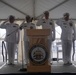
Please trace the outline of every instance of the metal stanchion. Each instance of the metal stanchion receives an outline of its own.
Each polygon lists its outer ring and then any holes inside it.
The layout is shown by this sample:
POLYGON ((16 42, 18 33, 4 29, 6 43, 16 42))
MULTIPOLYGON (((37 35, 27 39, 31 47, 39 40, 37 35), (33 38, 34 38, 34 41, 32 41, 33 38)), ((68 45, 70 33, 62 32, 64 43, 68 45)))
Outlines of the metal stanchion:
POLYGON ((6 57, 6 64, 7 62, 7 50, 4 42, 5 53, 6 57))
POLYGON ((3 46, 4 41, 2 41, 2 51, 3 61, 4 63, 4 57, 3 46))
POLYGON ((73 52, 72 59, 74 62, 74 58, 75 50, 75 42, 73 40, 73 52))
POLYGON ((4 46, 5 50, 6 62, 7 64, 7 51, 4 41, 2 41, 2 51, 3 61, 4 63, 4 54, 3 48, 4 46))

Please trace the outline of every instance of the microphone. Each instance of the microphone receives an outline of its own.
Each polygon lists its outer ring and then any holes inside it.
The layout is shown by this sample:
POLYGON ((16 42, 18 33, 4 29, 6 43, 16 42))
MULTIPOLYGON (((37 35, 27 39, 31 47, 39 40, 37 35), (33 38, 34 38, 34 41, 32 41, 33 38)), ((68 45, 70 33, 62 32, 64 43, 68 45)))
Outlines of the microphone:
POLYGON ((22 30, 23 25, 22 27, 21 25, 19 29, 22 30))
POLYGON ((24 27, 28 27, 26 26, 20 26, 19 28, 21 31, 24 27))
POLYGON ((32 17, 30 21, 31 22, 35 19, 32 17))

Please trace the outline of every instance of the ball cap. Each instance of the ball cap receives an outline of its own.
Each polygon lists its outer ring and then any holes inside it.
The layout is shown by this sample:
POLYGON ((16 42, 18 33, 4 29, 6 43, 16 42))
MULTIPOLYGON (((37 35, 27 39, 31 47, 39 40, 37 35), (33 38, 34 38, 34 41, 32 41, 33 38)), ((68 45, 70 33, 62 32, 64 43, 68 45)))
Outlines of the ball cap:
POLYGON ((11 19, 15 19, 15 16, 11 15, 7 18, 10 20, 11 19))
POLYGON ((67 12, 63 14, 65 15, 63 16, 67 16, 71 15, 67 12))
POLYGON ((49 12, 47 11, 45 11, 44 14, 49 14, 49 12))

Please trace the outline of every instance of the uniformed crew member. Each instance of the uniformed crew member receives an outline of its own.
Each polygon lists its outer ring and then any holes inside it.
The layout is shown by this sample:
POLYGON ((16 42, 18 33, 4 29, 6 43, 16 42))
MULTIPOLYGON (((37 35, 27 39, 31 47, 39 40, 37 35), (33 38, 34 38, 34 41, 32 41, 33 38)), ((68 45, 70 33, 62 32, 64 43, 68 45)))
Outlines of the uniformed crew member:
MULTIPOLYGON (((50 62, 52 58, 51 59, 52 54, 51 45, 52 43, 55 39, 55 26, 53 20, 49 18, 49 12, 47 11, 45 11, 41 18, 38 20, 37 25, 38 26, 42 25, 42 29, 50 29, 50 31, 51 29, 50 34, 48 38, 48 46, 50 50, 51 54, 50 52, 51 55, 49 55, 49 64, 50 62), (44 18, 43 19, 43 17, 44 17, 44 18)), ((52 63, 52 62, 51 61, 51 63, 52 63)))
POLYGON ((57 19, 57 23, 56 21, 57 25, 59 25, 61 27, 62 31, 61 37, 62 43, 63 57, 64 65, 72 65, 71 60, 71 54, 72 42, 75 38, 75 26, 72 20, 69 19, 70 14, 68 13, 66 13, 62 16, 64 17, 58 20, 57 19), (73 33, 74 31, 74 38, 73 36, 72 32, 73 33))
POLYGON ((2 28, 2 29, 6 29, 6 37, 5 37, 5 41, 6 41, 7 53, 8 54, 8 63, 9 65, 13 65, 14 64, 14 58, 15 58, 15 51, 17 47, 16 47, 19 42, 19 29, 18 28, 19 28, 19 25, 13 22, 15 21, 15 17, 12 15, 9 16, 9 19, 7 20, 0 25, 0 28, 2 28), (9 22, 8 21, 9 21, 9 22), (8 23, 7 22, 8 22, 8 23))
POLYGON ((26 29, 36 29, 35 25, 36 24, 32 23, 32 19, 28 14, 25 19, 20 26, 20 29, 24 29, 24 43, 25 55, 25 62, 27 65, 28 61, 28 55, 29 45, 29 41, 26 31, 26 29), (26 20, 26 24, 25 22, 26 20))

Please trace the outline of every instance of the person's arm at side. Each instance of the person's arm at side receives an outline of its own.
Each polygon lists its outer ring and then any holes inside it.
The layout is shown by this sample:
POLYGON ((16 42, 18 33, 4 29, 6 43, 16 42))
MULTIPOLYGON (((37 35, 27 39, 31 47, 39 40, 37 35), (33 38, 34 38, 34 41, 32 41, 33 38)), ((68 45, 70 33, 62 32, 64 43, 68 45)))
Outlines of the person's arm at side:
POLYGON ((56 40, 55 39, 55 25, 53 20, 52 23, 52 33, 53 31, 52 36, 52 41, 56 40))

